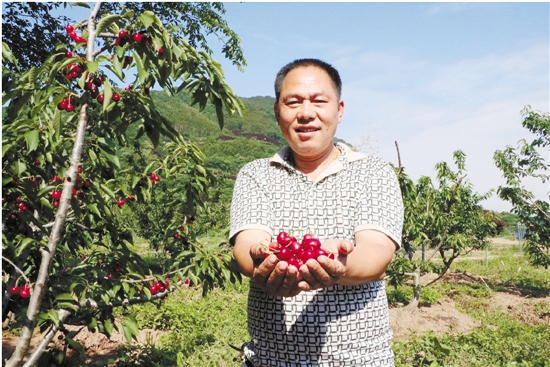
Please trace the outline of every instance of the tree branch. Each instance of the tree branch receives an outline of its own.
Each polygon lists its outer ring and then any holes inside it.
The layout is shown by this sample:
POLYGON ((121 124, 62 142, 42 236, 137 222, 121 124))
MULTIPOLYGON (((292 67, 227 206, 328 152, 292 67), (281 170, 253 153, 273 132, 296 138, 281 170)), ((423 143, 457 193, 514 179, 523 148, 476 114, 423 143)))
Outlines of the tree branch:
POLYGON ((2 259, 12 265, 17 272, 21 274, 21 275, 30 286, 31 282, 29 279, 21 269, 11 261, 7 258, 2 255, 2 259))

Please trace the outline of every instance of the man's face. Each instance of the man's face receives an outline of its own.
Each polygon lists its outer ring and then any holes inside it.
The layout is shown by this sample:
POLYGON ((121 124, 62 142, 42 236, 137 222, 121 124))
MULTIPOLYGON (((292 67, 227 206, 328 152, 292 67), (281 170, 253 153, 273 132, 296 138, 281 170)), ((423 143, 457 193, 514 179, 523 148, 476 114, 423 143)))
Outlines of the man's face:
POLYGON ((341 122, 344 110, 344 102, 339 99, 334 86, 329 76, 323 69, 312 66, 295 68, 288 73, 284 80, 279 99, 274 106, 275 115, 283 135, 293 152, 303 159, 313 159, 332 151, 334 138, 338 124, 341 122))

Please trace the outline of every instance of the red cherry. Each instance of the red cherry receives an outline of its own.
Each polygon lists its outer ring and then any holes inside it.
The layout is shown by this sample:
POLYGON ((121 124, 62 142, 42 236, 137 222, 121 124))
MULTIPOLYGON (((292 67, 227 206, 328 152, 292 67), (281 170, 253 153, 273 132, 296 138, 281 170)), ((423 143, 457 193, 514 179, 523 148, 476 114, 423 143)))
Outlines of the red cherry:
POLYGON ((30 291, 25 289, 21 290, 19 294, 20 296, 20 297, 24 298, 28 298, 30 295, 30 291))
POLYGON ((76 195, 77 193, 77 192, 76 188, 72 188, 72 195, 76 195))
POLYGON ((19 202, 18 207, 20 209, 22 209, 26 207, 25 203, 23 202, 19 202))
POLYGON ((174 233, 173 237, 176 239, 180 238, 179 237, 179 234, 178 233, 174 233))
POLYGON ((167 290, 169 287, 169 283, 167 280, 164 284, 164 286, 167 290))
POLYGON ((114 95, 113 93, 112 99, 116 102, 118 102, 121 98, 121 96, 119 94, 115 93, 114 95))
POLYGON ((291 243, 291 241, 292 241, 290 237, 286 232, 283 231, 279 233, 277 237, 277 242, 280 244, 285 246, 291 243))
POLYGON ((118 34, 120 38, 122 38, 126 36, 127 35, 127 31, 125 30, 120 30, 118 34))
POLYGON ((160 177, 159 176, 155 176, 154 180, 157 182, 161 181, 160 180, 160 177))
POLYGON ((284 261, 289 260, 293 255, 291 251, 288 247, 282 247, 278 254, 277 255, 278 259, 284 261))
POLYGON ((55 207, 58 207, 60 203, 59 201, 53 201, 52 205, 55 207))
POLYGON ((67 58, 69 58, 73 57, 73 55, 71 51, 67 51, 65 54, 67 58))
POLYGON ((162 47, 160 47, 158 51, 159 54, 163 54, 164 51, 162 47))
POLYGON ((128 195, 127 198, 128 200, 133 201, 135 199, 132 195, 128 195))
POLYGON ((109 273, 107 277, 110 279, 114 278, 113 277, 113 274, 109 273))
POLYGON ((86 39, 80 36, 76 36, 74 39, 75 42, 78 43, 85 43, 87 42, 86 39))
POLYGON ((316 258, 314 252, 311 250, 305 250, 300 258, 304 263, 308 261, 310 259, 314 259, 316 258))
POLYGON ((289 247, 293 254, 300 256, 303 251, 302 246, 299 242, 295 241, 292 241, 289 247))
POLYGON ((14 295, 20 292, 20 290, 21 290, 19 286, 13 286, 9 288, 9 290, 10 294, 14 295))
POLYGON ((302 245, 305 249, 314 251, 315 250, 319 249, 321 247, 321 243, 318 239, 314 238, 309 238, 302 241, 302 245))
POLYGON ((303 264, 301 261, 294 257, 292 257, 287 260, 287 261, 289 265, 292 265, 298 268, 303 264))
POLYGON ((69 25, 66 25, 65 29, 67 33, 75 32, 74 31, 74 27, 72 25, 68 24, 69 25))
POLYGON ((70 112, 74 111, 75 107, 74 105, 69 103, 66 108, 66 111, 70 112))
POLYGON ((77 171, 79 174, 83 172, 83 170, 82 166, 79 166, 77 170, 77 171))
POLYGON ((185 285, 189 284, 189 280, 187 277, 184 282, 184 284, 187 284, 185 285))
POLYGON ((315 258, 318 258, 320 256, 328 256, 328 254, 324 249, 320 248, 318 249, 314 251, 313 251, 315 258))
POLYGON ((142 38, 143 40, 144 35, 139 33, 137 33, 133 35, 133 38, 135 42, 141 42, 142 38))
POLYGON ((150 177, 153 181, 154 180, 156 176, 153 172, 152 174, 151 172, 150 177))
POLYGON ((101 103, 103 103, 104 99, 104 95, 102 94, 101 94, 97 97, 97 101, 101 103))
POLYGON ((74 40, 77 38, 75 37, 79 37, 78 36, 74 30, 71 32, 69 32, 69 37, 74 40))
POLYGON ((65 110, 67 107, 68 103, 64 101, 60 102, 58 105, 58 109, 61 110, 65 110))
POLYGON ((51 194, 54 199, 60 199, 62 194, 62 193, 56 190, 51 193, 53 194, 51 194))
POLYGON ((122 199, 118 199, 117 201, 117 205, 120 207, 125 204, 125 200, 121 198, 122 199))
POLYGON ((182 226, 180 226, 179 229, 180 231, 184 231, 184 227, 182 226))

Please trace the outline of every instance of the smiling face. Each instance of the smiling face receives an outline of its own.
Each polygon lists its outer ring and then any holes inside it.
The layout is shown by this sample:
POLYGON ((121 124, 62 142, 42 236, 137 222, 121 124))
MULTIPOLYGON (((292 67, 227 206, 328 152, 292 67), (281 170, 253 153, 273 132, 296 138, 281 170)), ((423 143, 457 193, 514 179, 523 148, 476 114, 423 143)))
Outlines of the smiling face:
POLYGON ((341 122, 344 110, 344 102, 339 99, 334 85, 328 74, 321 68, 314 66, 293 68, 286 76, 283 83, 279 99, 274 106, 275 115, 283 135, 294 154, 295 160, 314 161, 321 163, 332 154, 334 147, 333 140, 339 123, 341 122))

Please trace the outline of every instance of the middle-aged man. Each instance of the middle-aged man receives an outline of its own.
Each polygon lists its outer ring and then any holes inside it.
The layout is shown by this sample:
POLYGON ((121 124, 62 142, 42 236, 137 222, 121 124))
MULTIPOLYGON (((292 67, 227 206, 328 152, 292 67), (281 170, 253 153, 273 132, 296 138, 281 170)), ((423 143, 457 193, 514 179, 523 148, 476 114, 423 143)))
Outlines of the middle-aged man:
POLYGON ((400 246, 403 217, 403 206, 397 178, 391 166, 379 158, 361 154, 340 143, 334 144, 335 133, 344 113, 344 103, 341 99, 341 81, 338 71, 325 62, 315 59, 299 59, 283 67, 277 75, 275 83, 276 100, 274 107, 276 119, 288 145, 271 158, 255 160, 244 166, 237 177, 232 200, 230 241, 234 244, 234 255, 243 274, 251 279, 248 307, 248 328, 253 340, 243 346, 248 366, 334 366, 394 366, 384 276, 396 249, 400 246), (291 232, 297 239, 309 232, 321 240, 323 250, 339 254, 335 260, 325 256, 309 260, 298 268, 272 254, 266 257, 267 245, 282 231, 291 232))

